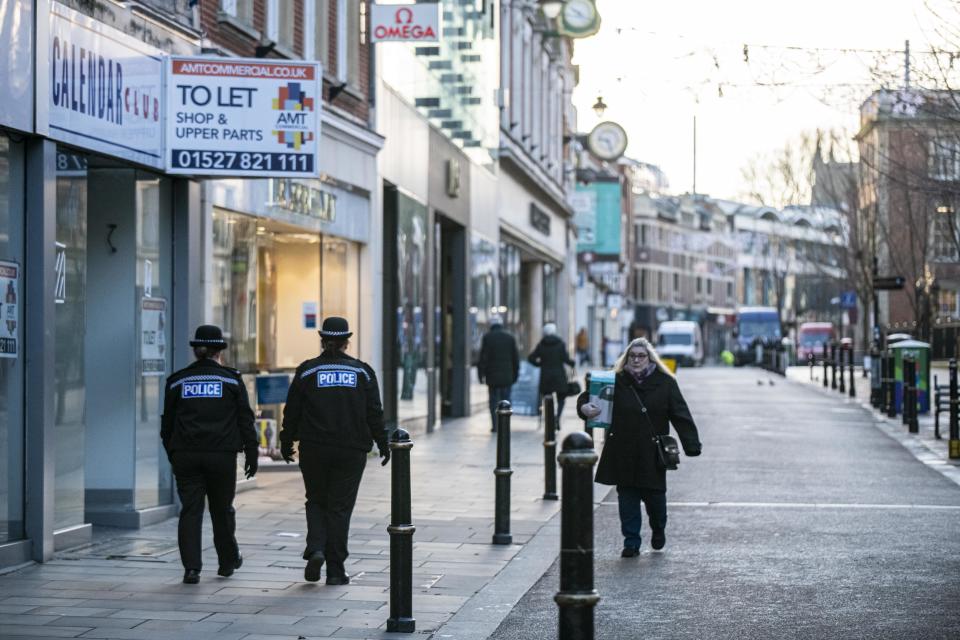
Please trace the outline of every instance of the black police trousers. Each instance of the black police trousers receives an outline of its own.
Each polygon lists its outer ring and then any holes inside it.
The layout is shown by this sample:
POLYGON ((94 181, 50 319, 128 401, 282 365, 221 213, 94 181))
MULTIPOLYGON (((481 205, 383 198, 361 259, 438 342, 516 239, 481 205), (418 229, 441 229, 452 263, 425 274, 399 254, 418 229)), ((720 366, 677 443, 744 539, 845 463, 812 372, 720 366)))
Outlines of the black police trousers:
POLYGON ((235 537, 236 522, 233 504, 236 487, 237 453, 221 452, 177 451, 170 456, 181 504, 178 529, 178 542, 182 563, 185 569, 202 570, 202 527, 205 497, 208 503, 217 554, 220 566, 232 566, 239 557, 239 549, 235 537))
POLYGON ((308 558, 315 551, 323 551, 326 559, 328 576, 341 576, 345 574, 344 563, 348 556, 347 543, 351 516, 357 497, 367 457, 366 452, 353 449, 313 446, 302 441, 299 446, 299 465, 304 481, 306 500, 307 537, 304 558, 308 558))

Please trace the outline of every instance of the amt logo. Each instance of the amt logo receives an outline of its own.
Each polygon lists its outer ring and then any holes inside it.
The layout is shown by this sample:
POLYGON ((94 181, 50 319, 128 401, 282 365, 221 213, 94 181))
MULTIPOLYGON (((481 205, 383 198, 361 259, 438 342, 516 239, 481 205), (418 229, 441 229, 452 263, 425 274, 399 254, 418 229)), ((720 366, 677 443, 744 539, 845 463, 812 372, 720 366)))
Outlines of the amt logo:
POLYGON ((195 383, 184 383, 182 386, 182 398, 218 398, 222 397, 222 382, 197 382, 195 383))
POLYGON ((325 371, 317 373, 317 383, 318 387, 357 387, 357 374, 349 371, 325 371))

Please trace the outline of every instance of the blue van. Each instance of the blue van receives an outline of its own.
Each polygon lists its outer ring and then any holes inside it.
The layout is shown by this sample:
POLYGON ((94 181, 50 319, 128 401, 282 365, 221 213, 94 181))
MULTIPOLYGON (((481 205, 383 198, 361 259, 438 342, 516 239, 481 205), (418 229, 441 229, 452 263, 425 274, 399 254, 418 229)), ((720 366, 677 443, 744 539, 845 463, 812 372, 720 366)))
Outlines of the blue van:
POLYGON ((756 345, 776 345, 780 343, 781 335, 781 325, 778 310, 772 307, 742 307, 738 310, 736 326, 734 334, 734 362, 737 367, 755 361, 756 345))

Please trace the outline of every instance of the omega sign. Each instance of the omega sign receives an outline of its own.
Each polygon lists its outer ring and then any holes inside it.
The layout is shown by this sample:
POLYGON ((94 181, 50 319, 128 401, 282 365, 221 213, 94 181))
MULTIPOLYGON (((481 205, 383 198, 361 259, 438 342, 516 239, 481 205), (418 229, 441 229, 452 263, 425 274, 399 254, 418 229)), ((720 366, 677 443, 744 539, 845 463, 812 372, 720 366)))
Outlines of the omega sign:
POLYGON ((439 3, 420 3, 407 5, 372 5, 371 10, 371 33, 373 42, 434 42, 439 41, 439 20, 440 14, 439 3))

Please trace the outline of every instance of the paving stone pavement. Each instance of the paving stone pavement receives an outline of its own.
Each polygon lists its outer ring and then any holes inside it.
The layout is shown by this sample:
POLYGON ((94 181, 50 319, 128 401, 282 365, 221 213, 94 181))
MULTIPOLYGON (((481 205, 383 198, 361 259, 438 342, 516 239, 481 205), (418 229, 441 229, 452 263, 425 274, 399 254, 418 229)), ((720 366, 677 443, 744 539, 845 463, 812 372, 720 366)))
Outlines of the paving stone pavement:
MULTIPOLYGON (((204 532, 204 568, 199 585, 184 585, 176 542, 176 518, 140 530, 98 529, 92 544, 59 553, 49 563, 28 565, 0 576, 0 635, 3 639, 58 637, 134 639, 271 640, 316 638, 410 638, 411 634, 387 633, 384 626, 389 615, 389 563, 390 471, 370 457, 352 521, 347 571, 353 576, 349 586, 304 583, 302 554, 305 534, 302 479, 295 465, 258 473, 257 488, 237 494, 237 535, 244 558, 244 566, 228 579, 216 576, 217 562, 207 517, 204 532)), ((494 628, 557 557, 559 502, 543 500, 543 430, 536 417, 513 417, 511 526, 513 545, 492 546, 496 436, 489 432, 489 415, 482 411, 470 418, 446 421, 434 434, 413 436, 412 477, 414 540, 413 611, 418 631, 411 637, 430 637, 449 621, 448 630, 436 637, 467 637, 494 628)), ((582 425, 568 407, 560 437, 582 425)))

